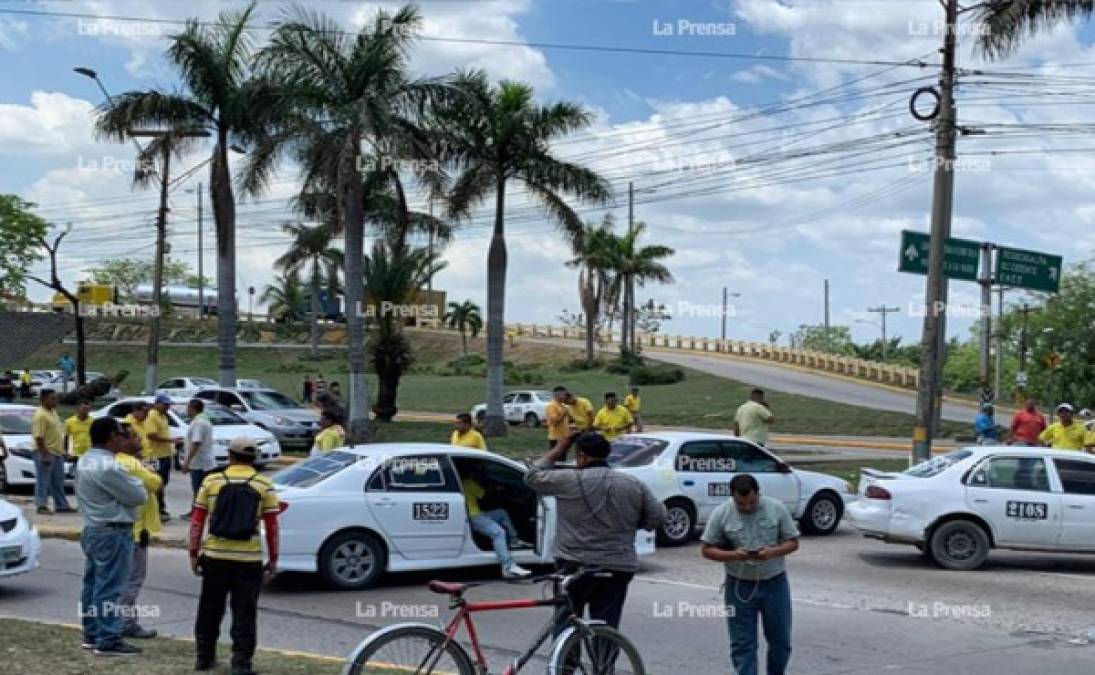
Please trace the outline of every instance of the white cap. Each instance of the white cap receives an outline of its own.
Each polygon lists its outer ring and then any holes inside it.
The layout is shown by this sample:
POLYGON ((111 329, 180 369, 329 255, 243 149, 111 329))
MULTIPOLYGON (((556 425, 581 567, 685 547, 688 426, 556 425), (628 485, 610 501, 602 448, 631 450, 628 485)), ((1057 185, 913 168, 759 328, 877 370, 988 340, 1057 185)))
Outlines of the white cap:
POLYGON ((1069 412, 1074 412, 1074 409, 1072 405, 1068 403, 1061 403, 1056 407, 1056 411, 1066 410, 1069 412))

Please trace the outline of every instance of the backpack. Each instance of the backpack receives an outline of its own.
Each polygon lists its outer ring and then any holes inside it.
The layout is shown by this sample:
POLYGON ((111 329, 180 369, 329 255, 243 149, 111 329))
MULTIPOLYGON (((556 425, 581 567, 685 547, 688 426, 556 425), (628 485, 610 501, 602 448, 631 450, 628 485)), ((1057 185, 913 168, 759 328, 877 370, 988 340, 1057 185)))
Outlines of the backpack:
POLYGON ((257 472, 245 481, 230 481, 225 470, 223 471, 225 483, 217 494, 209 529, 210 534, 222 539, 237 541, 248 541, 256 534, 258 527, 258 515, 263 495, 251 485, 251 481, 257 476, 257 472))

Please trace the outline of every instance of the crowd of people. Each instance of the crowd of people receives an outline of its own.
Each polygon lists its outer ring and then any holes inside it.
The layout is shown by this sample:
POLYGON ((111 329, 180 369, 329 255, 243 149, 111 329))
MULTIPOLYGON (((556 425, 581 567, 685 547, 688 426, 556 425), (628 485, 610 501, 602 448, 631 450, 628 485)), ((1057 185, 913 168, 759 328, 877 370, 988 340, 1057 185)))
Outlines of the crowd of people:
POLYGON ((1095 454, 1095 415, 1088 409, 1083 409, 1077 413, 1073 405, 1066 402, 1059 403, 1054 410, 1056 420, 1050 423, 1039 409, 1037 400, 1029 397, 1021 408, 1014 413, 1007 428, 997 423, 993 404, 984 403, 974 422, 978 443, 984 445, 1002 444, 1037 447, 1048 447, 1056 449, 1080 451, 1095 454))

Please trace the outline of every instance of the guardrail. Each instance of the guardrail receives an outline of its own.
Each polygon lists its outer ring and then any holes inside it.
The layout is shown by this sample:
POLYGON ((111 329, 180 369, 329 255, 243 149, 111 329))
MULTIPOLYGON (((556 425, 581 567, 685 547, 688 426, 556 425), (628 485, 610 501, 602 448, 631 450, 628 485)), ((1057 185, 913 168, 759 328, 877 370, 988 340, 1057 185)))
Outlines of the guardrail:
MULTIPOLYGON (((917 388, 919 371, 913 368, 808 350, 800 350, 763 343, 700 337, 673 336, 646 333, 638 335, 640 344, 645 347, 693 353, 722 354, 779 363, 913 389, 917 388)), ((525 324, 507 325, 507 332, 513 336, 585 340, 585 330, 580 328, 525 324)), ((598 336, 600 345, 617 344, 619 336, 617 332, 603 331, 598 336)))

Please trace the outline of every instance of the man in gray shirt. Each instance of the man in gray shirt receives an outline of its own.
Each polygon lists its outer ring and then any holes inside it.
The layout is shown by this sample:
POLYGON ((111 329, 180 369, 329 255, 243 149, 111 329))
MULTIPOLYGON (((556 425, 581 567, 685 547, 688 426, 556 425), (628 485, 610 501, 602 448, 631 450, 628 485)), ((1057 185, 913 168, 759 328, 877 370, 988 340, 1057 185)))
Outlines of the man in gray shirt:
POLYGON ((665 509, 647 486, 634 477, 612 470, 606 462, 612 447, 599 433, 590 432, 564 439, 533 465, 525 478, 526 483, 538 493, 556 497, 558 516, 554 556, 561 573, 571 573, 584 566, 600 567, 611 573, 611 577, 585 577, 572 584, 569 591, 577 613, 581 616, 588 604, 590 617, 618 628, 629 584, 639 566, 635 546, 635 534, 638 529, 655 530, 662 525, 666 517, 665 509), (576 467, 555 468, 556 463, 564 458, 572 442, 576 447, 576 467))
MULTIPOLYGON (((192 491, 192 501, 197 495, 206 475, 217 468, 214 452, 213 426, 204 410, 205 404, 203 400, 195 398, 189 401, 187 407, 188 425, 185 442, 187 453, 182 465, 182 469, 189 472, 192 491)), ((185 520, 189 518, 190 512, 181 517, 185 520)))
POLYGON ((119 599, 123 586, 129 577, 133 542, 133 525, 138 507, 146 501, 146 490, 139 479, 131 475, 116 461, 115 454, 126 449, 128 441, 121 431, 118 420, 108 416, 96 419, 90 427, 91 448, 79 458, 76 482, 76 495, 85 523, 81 536, 81 547, 86 557, 81 598, 81 616, 83 632, 82 647, 102 656, 127 656, 140 653, 140 649, 121 640, 123 620, 119 599))
POLYGON ((757 675, 757 618, 762 617, 765 637, 768 644, 767 671, 768 675, 784 675, 791 653, 791 597, 783 558, 798 549, 799 532, 786 507, 778 500, 760 495, 758 482, 751 474, 738 474, 731 480, 730 487, 732 498, 715 509, 707 523, 702 538, 701 554, 707 559, 724 563, 726 576, 724 591, 733 668, 738 675, 757 675))

